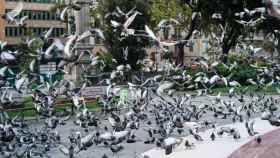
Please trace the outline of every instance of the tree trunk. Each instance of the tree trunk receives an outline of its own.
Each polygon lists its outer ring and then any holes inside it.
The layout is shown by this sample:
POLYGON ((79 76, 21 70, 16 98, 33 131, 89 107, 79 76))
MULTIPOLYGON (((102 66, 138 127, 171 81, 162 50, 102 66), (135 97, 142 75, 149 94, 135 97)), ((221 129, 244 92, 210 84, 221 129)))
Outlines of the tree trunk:
POLYGON ((190 30, 187 35, 184 39, 185 40, 181 42, 176 45, 177 49, 176 47, 177 50, 175 50, 179 53, 177 53, 176 64, 179 65, 184 66, 184 60, 185 54, 184 47, 189 41, 189 40, 192 36, 195 29, 197 28, 199 23, 197 21, 198 18, 196 16, 191 22, 190 30))
POLYGON ((176 65, 184 66, 184 53, 185 55, 184 48, 184 43, 179 43, 181 44, 176 45, 176 49, 177 55, 176 53, 177 56, 176 61, 176 65))
POLYGON ((233 28, 232 28, 229 34, 229 36, 223 40, 222 51, 222 60, 225 64, 228 60, 228 56, 229 52, 233 46, 235 46, 237 42, 238 36, 239 38, 240 31, 239 29, 233 28))
POLYGON ((228 59, 228 55, 231 48, 227 45, 223 45, 222 50, 222 59, 221 57, 222 62, 227 63, 228 59))
POLYGON ((227 45, 223 45, 222 51, 223 55, 227 55, 229 52, 231 48, 227 45))

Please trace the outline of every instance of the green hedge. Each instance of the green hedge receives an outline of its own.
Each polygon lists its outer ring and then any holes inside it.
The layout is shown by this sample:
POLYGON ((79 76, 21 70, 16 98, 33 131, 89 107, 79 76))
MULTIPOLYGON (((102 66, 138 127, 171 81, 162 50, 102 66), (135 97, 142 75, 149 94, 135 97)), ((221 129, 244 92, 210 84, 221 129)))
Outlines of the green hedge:
MULTIPOLYGON (((196 78, 194 75, 199 72, 205 72, 208 77, 209 78, 215 74, 215 72, 220 75, 226 77, 230 75, 233 76, 229 79, 232 81, 236 81, 239 82, 242 86, 246 86, 250 85, 247 81, 248 79, 252 79, 256 80, 257 78, 260 74, 260 72, 258 72, 257 68, 251 66, 253 63, 253 65, 257 65, 259 67, 264 67, 271 68, 272 65, 264 59, 260 58, 256 59, 248 59, 250 58, 244 55, 230 55, 228 59, 228 63, 224 64, 221 63, 217 65, 214 69, 214 71, 210 71, 206 70, 204 66, 199 66, 197 69, 193 70, 190 67, 185 70, 189 75, 193 76, 194 80, 196 78), (232 64, 236 64, 237 66, 230 71, 228 69, 232 64)), ((265 80, 266 83, 270 82, 272 78, 271 76, 264 76, 266 75, 262 76, 265 80)), ((274 71, 274 76, 278 75, 279 77, 280 75, 280 71, 274 71)))

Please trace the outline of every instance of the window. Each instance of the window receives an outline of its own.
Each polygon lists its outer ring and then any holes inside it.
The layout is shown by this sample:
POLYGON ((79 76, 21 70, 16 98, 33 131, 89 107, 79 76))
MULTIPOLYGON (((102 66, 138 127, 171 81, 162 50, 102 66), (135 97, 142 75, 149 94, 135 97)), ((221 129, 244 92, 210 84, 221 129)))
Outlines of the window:
POLYGON ((61 35, 63 35, 65 33, 64 28, 61 28, 61 35))
POLYGON ((36 35, 40 35, 41 31, 42 28, 36 28, 37 30, 36 35))
POLYGON ((45 17, 46 15, 46 20, 49 20, 50 18, 50 12, 46 12, 45 17))
MULTIPOLYGON (((11 27, 6 27, 5 30, 5 36, 8 37, 25 36, 29 34, 29 29, 33 34, 33 35, 37 36, 42 34, 44 32, 50 29, 45 27, 34 28, 30 28, 26 29, 28 28, 11 27)), ((53 32, 52 33, 52 37, 57 37, 61 36, 64 32, 64 28, 54 28, 53 32)))
POLYGON ((46 17, 46 12, 43 12, 41 16, 42 16, 42 20, 47 20, 46 17))
POLYGON ((12 37, 20 35, 19 34, 19 29, 16 27, 6 27, 5 30, 5 35, 8 37, 12 37))
POLYGON ((44 13, 45 12, 38 12, 38 16, 39 18, 37 19, 41 20, 45 20, 43 19, 44 13))
POLYGON ((56 36, 57 38, 60 34, 60 29, 58 27, 56 30, 56 36))
POLYGON ((23 34, 23 29, 21 28, 19 28, 19 36, 22 36, 23 34))
POLYGON ((23 28, 23 34, 25 37, 28 33, 28 32, 27 28, 23 28))
POLYGON ((27 13, 24 11, 20 13, 19 17, 21 18, 25 16, 26 16, 27 13))
POLYGON ((45 28, 40 28, 39 31, 39 35, 41 35, 45 30, 45 28))
POLYGON ((33 28, 33 33, 34 35, 38 35, 38 28, 33 28))
POLYGON ((54 28, 52 32, 52 35, 50 36, 55 37, 55 34, 56 30, 55 32, 56 28, 54 28))
MULTIPOLYGON (((51 12, 47 11, 37 11, 25 10, 21 12, 18 18, 21 18, 25 16, 28 16, 28 19, 31 20, 59 20, 59 18, 56 13, 51 12)), ((6 10, 5 9, 6 13, 12 10, 6 10)))
POLYGON ((28 14, 29 19, 33 19, 33 15, 31 11, 26 11, 27 16, 28 14))
POLYGON ((56 20, 55 14, 53 13, 51 13, 51 17, 50 20, 56 20))
POLYGON ((14 30, 15 29, 11 28, 9 30, 9 36, 14 36, 14 30))
POLYGON ((8 28, 5 28, 5 36, 8 36, 8 28))

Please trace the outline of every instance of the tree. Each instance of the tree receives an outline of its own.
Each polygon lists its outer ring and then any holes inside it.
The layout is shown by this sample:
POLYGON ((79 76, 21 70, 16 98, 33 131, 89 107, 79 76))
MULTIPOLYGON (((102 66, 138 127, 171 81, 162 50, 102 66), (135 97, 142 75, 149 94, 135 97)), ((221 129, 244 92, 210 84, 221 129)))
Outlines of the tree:
MULTIPOLYGON (((189 41, 193 35, 195 30, 199 30, 206 35, 212 32, 217 31, 215 32, 222 31, 217 29, 221 26, 224 30, 223 38, 221 42, 221 48, 223 56, 227 57, 230 50, 232 48, 237 44, 239 38, 243 38, 247 36, 252 32, 256 32, 254 27, 250 28, 244 25, 238 23, 236 20, 241 20, 234 13, 244 12, 244 8, 252 10, 258 7, 264 7, 264 3, 260 0, 234 0, 230 1, 214 0, 200 1, 184 0, 176 1, 159 0, 155 0, 154 2, 152 14, 152 22, 156 20, 153 19, 158 19, 157 21, 163 18, 168 17, 173 17, 177 15, 182 14, 186 17, 193 17, 187 19, 185 23, 181 27, 186 29, 188 31, 183 38, 180 38, 184 41, 177 44, 177 50, 178 50, 176 63, 183 65, 184 53, 184 47, 189 41), (216 13, 220 14, 222 18, 220 19, 215 19, 211 16, 216 13)), ((249 20, 258 18, 259 15, 251 17, 245 16, 243 20, 249 21, 249 20)), ((226 60, 226 58, 223 59, 226 60)))
MULTIPOLYGON (((243 12, 245 7, 250 10, 254 9, 258 7, 263 7, 264 5, 261 0, 235 0, 229 1, 215 0, 199 1, 195 4, 193 4, 188 0, 183 2, 187 5, 191 7, 193 13, 200 13, 201 16, 198 16, 191 21, 191 30, 196 29, 200 29, 206 33, 214 30, 210 30, 214 27, 215 28, 220 25, 225 29, 225 33, 222 42, 222 51, 223 55, 227 56, 231 48, 235 46, 240 36, 246 36, 248 32, 248 28, 245 26, 240 24, 235 21, 240 19, 234 15, 236 13, 243 12), (221 19, 213 19, 212 16, 215 13, 219 13, 222 17, 221 19)), ((191 34, 188 34, 185 38, 186 41, 190 38, 191 34)), ((245 17, 245 20, 250 20, 250 18, 258 18, 256 17, 245 17)))
POLYGON ((175 19, 181 23, 177 26, 174 27, 185 27, 184 25, 188 24, 190 20, 191 15, 190 8, 182 3, 181 0, 172 0, 174 1, 166 0, 154 0, 150 3, 152 3, 150 10, 151 14, 151 19, 150 24, 152 27, 156 27, 156 26, 160 21, 164 19, 168 19, 172 18, 175 19))
MULTIPOLYGON (((279 19, 275 17, 270 16, 266 16, 266 19, 257 27, 257 31, 263 33, 264 38, 265 37, 269 37, 271 41, 274 45, 273 45, 275 50, 277 51, 278 60, 279 62, 280 52, 280 41, 279 43, 280 37, 280 31, 279 33, 280 27, 280 19, 279 19)), ((274 49, 272 52, 273 53, 274 49)))
POLYGON ((122 28, 114 28, 111 24, 111 20, 113 20, 122 23, 126 21, 127 17, 123 16, 113 16, 115 15, 105 16, 109 13, 117 12, 116 11, 117 6, 125 13, 129 12, 133 8, 141 13, 141 15, 137 15, 135 19, 129 28, 137 30, 144 30, 146 24, 147 25, 150 20, 149 8, 150 6, 148 0, 101 0, 99 3, 99 8, 92 11, 92 15, 95 19, 93 23, 95 27, 102 29, 105 35, 106 40, 104 42, 105 47, 107 48, 108 52, 112 54, 113 58, 117 60, 118 64, 130 64, 133 70, 139 69, 139 65, 137 63, 138 60, 142 60, 145 56, 146 52, 145 53, 145 48, 149 45, 149 41, 145 38, 133 36, 132 35, 124 36, 122 34, 122 28), (123 51, 127 49, 128 53, 127 59, 125 59, 123 51))
MULTIPOLYGON (((184 4, 181 0, 171 0, 173 1, 167 0, 154 0, 153 2, 152 0, 151 15, 151 21, 150 25, 154 27, 162 20, 165 19, 171 19, 169 18, 176 19, 181 24, 174 26, 175 36, 176 39, 181 39, 182 33, 189 29, 189 24, 191 20, 191 11, 189 6, 185 5, 184 4)), ((186 44, 177 44, 175 48, 175 55, 177 56, 176 60, 176 64, 179 65, 183 65, 184 57, 184 45, 186 44)), ((169 33, 169 28, 163 28, 163 30, 165 38, 166 38, 169 33)))

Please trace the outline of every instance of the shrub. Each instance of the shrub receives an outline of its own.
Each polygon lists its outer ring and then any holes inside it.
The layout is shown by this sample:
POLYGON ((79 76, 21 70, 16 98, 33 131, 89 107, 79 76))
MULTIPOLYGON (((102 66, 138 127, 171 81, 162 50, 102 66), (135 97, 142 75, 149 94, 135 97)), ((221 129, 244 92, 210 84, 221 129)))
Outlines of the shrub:
POLYGON ((231 64, 235 62, 237 62, 239 64, 243 64, 246 59, 246 56, 244 55, 234 54, 230 54, 228 58, 228 59, 229 64, 231 64))
POLYGON ((226 76, 230 74, 230 73, 227 68, 226 68, 224 64, 219 64, 218 66, 217 64, 216 70, 219 75, 226 76))
POLYGON ((239 83, 243 85, 247 85, 249 83, 245 82, 248 80, 246 79, 253 78, 251 79, 257 78, 257 74, 258 74, 257 70, 249 65, 241 64, 243 65, 238 66, 238 67, 235 72, 235 74, 233 78, 234 80, 239 82, 239 83))

